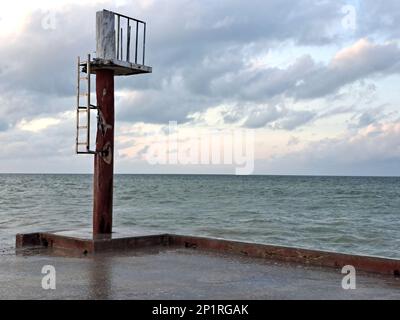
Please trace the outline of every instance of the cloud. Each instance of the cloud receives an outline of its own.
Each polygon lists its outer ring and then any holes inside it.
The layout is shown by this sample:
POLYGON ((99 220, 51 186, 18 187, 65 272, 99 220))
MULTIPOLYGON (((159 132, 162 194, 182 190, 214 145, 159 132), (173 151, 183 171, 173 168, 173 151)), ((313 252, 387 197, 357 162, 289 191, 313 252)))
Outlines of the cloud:
POLYGON ((299 144, 300 143, 300 139, 296 137, 292 136, 288 141, 287 145, 290 146, 295 146, 299 144))
MULTIPOLYGON (((167 121, 173 119, 181 121, 194 111, 208 108, 213 105, 224 102, 233 103, 258 103, 262 106, 279 97, 293 98, 297 100, 306 100, 329 97, 337 94, 339 90, 353 83, 378 76, 382 76, 399 73, 400 50, 395 43, 375 44, 366 39, 361 39, 351 46, 340 51, 335 55, 328 65, 315 62, 309 54, 298 58, 286 68, 269 67, 255 69, 246 64, 243 60, 244 53, 238 48, 227 48, 223 50, 216 56, 207 56, 197 65, 192 67, 190 71, 179 73, 180 88, 175 87, 173 78, 165 81, 160 89, 152 92, 146 103, 147 114, 158 114, 154 117, 158 121, 167 121)), ((250 126, 258 126, 255 122, 260 122, 262 127, 263 117, 271 117, 271 108, 259 112, 260 119, 247 121, 250 126)), ((300 112, 293 121, 311 120, 313 115, 309 112, 300 112)), ((139 121, 149 121, 151 117, 135 114, 139 121)), ((293 127, 289 121, 282 123, 282 128, 289 128, 293 127)))
MULTIPOLYGON (((181 70, 175 77, 169 76, 157 89, 141 91, 136 100, 122 100, 122 117, 126 119, 155 122, 166 122, 170 120, 189 121, 189 115, 194 112, 204 110, 220 103, 257 103, 261 106, 271 102, 278 97, 293 98, 297 100, 307 100, 321 98, 334 95, 342 88, 357 81, 363 81, 371 77, 399 72, 400 50, 395 43, 381 44, 375 44, 365 39, 361 39, 353 45, 338 52, 328 65, 316 63, 308 54, 297 59, 285 69, 274 67, 254 69, 243 61, 240 49, 227 48, 223 50, 216 56, 207 56, 197 65, 193 66, 191 71, 186 73, 181 70)), ((297 122, 307 122, 313 118, 312 111, 293 112, 292 121, 287 120, 281 123, 281 127, 289 129, 295 127, 297 122)), ((273 116, 273 110, 267 107, 265 110, 257 111, 259 119, 254 119, 254 113, 249 116, 248 125, 254 127, 264 126, 268 121, 268 117, 273 116)))
POLYGON ((386 75, 400 72, 400 50, 397 44, 393 43, 381 44, 375 44, 366 39, 361 39, 351 46, 342 50, 337 53, 328 66, 321 67, 316 69, 306 77, 302 79, 302 83, 296 87, 295 94, 295 98, 304 99, 319 98, 336 92, 340 88, 355 81, 378 75, 386 75))
MULTIPOLYGON (((173 120, 190 125, 221 123, 233 127, 242 126, 279 133, 299 129, 309 130, 318 121, 339 114, 348 125, 345 129, 353 132, 387 120, 397 102, 389 84, 378 81, 399 73, 400 50, 398 46, 398 1, 388 0, 383 3, 367 0, 357 8, 358 28, 354 33, 345 34, 342 25, 342 2, 313 0, 275 0, 271 1, 255 0, 250 5, 239 0, 103 1, 53 2, 50 8, 23 8, 27 19, 6 32, 0 33, 0 37, 4 45, 0 53, 0 138, 10 164, 16 159, 21 159, 20 150, 24 149, 28 154, 56 159, 63 166, 73 153, 75 119, 64 114, 75 109, 76 56, 92 52, 95 47, 95 12, 104 7, 148 20, 147 63, 155 68, 152 75, 116 79, 117 98, 116 103, 117 126, 143 123, 161 125, 173 120), (56 19, 55 28, 43 29, 43 19, 50 9, 56 19), (275 55, 283 54, 288 56, 284 64, 277 63, 273 51, 280 48, 275 55), (383 112, 378 109, 381 105, 387 106, 383 112), (259 59, 264 61, 259 64, 253 62, 259 59)), ((339 132, 339 125, 331 122, 328 127, 339 132)), ((321 127, 317 133, 322 141, 326 133, 321 127)), ((382 139, 391 139, 389 134, 382 139)))
MULTIPOLYGON (((242 1, 198 1, 178 0, 165 2, 139 2, 134 13, 148 21, 148 63, 154 65, 154 74, 150 76, 118 80, 119 88, 133 88, 144 91, 143 96, 151 97, 151 103, 145 111, 142 106, 131 112, 122 114, 130 116, 131 120, 155 122, 186 119, 190 113, 209 107, 216 102, 213 98, 224 99, 231 93, 228 89, 223 96, 224 86, 231 86, 230 82, 224 80, 233 69, 242 70, 245 65, 246 56, 254 53, 245 51, 248 46, 256 48, 272 46, 273 42, 290 40, 300 44, 314 44, 327 43, 333 39, 328 26, 338 23, 340 17, 339 6, 334 2, 322 4, 318 1, 304 0, 294 3, 288 0, 278 1, 267 1, 255 0, 251 6, 243 5, 242 1), (185 84, 179 95, 173 89, 173 80, 181 76, 185 84)), ((98 3, 69 4, 64 1, 60 7, 52 6, 51 11, 56 21, 55 28, 43 29, 43 21, 49 10, 30 10, 21 31, 4 40, 9 44, 0 53, 0 92, 4 95, 17 95, 23 101, 25 95, 34 101, 39 99, 41 112, 55 112, 66 111, 66 105, 62 105, 56 110, 44 101, 56 97, 73 99, 75 91, 75 61, 77 55, 92 51, 95 47, 94 12, 100 8, 98 3)), ((278 81, 263 91, 271 91, 258 97, 261 83, 270 80, 266 74, 254 77, 244 74, 238 75, 251 86, 242 95, 248 99, 260 99, 275 92, 279 93, 286 84, 286 80, 278 81)), ((133 1, 116 2, 103 0, 103 5, 112 8, 118 5, 118 11, 131 12, 133 1)), ((21 114, 38 107, 39 102, 25 107, 21 114)))
POLYGON ((215 95, 226 96, 247 101, 254 101, 271 98, 281 95, 298 99, 312 99, 319 98, 334 94, 341 88, 356 81, 379 75, 386 75, 400 73, 400 49, 396 43, 375 44, 366 39, 361 39, 351 46, 338 52, 328 65, 317 63, 308 55, 300 57, 285 69, 277 68, 266 68, 254 70, 243 65, 235 71, 227 72, 218 76, 210 81, 213 90, 207 92, 215 95))
POLYGON ((251 128, 260 128, 265 126, 265 125, 275 121, 286 115, 287 111, 285 107, 279 106, 267 106, 261 108, 257 110, 253 110, 248 117, 244 125, 245 126, 251 128))
POLYGON ((4 39, 8 44, 5 50, 0 50, 0 58, 3 63, 2 72, 0 76, 0 92, 18 92, 22 91, 44 95, 70 96, 74 94, 75 89, 75 68, 76 57, 83 51, 93 49, 87 47, 87 43, 94 43, 94 30, 92 20, 84 18, 93 12, 94 7, 75 7, 75 12, 70 8, 57 14, 57 28, 44 30, 41 23, 46 14, 39 10, 33 11, 29 16, 25 27, 20 33, 4 39))
POLYGON ((370 35, 387 39, 399 38, 400 32, 398 26, 398 21, 400 21, 399 1, 395 0, 376 1, 372 0, 363 0, 360 5, 357 11, 358 22, 357 27, 358 34, 363 36, 370 35))
POLYGON ((372 124, 362 129, 344 134, 336 138, 323 139, 309 143, 303 148, 294 152, 290 152, 284 155, 256 162, 256 172, 267 172, 271 174, 289 174, 348 175, 400 175, 400 149, 398 143, 400 136, 400 120, 378 124, 372 124))
POLYGON ((356 122, 349 125, 349 128, 362 128, 381 123, 381 121, 390 118, 397 117, 398 112, 387 112, 387 105, 382 105, 375 108, 364 110, 360 110, 355 114, 353 116, 351 120, 356 120, 356 122))
POLYGON ((283 105, 272 106, 268 105, 269 106, 261 107, 256 110, 252 110, 250 114, 244 124, 245 127, 252 128, 261 128, 267 125, 271 128, 276 129, 293 130, 309 122, 316 117, 316 113, 312 111, 295 111, 289 109, 283 105))
POLYGON ((276 125, 277 128, 287 130, 293 130, 309 122, 313 119, 314 119, 316 115, 314 112, 305 110, 306 111, 291 111, 286 118, 281 119, 276 125))
POLYGON ((0 120, 0 132, 2 131, 6 131, 9 127, 8 123, 2 120, 0 120))
POLYGON ((54 126, 60 123, 61 121, 60 119, 56 118, 41 118, 39 119, 34 119, 29 121, 25 120, 23 120, 17 124, 17 128, 24 131, 27 131, 36 133, 46 129, 52 126, 54 126))

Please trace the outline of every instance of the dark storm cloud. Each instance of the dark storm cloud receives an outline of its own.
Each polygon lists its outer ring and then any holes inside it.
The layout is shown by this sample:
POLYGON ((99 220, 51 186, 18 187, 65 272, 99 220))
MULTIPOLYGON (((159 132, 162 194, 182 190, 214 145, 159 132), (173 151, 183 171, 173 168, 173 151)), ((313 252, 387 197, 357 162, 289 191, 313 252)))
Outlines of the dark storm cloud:
POLYGON ((295 88, 295 97, 309 99, 323 97, 332 93, 349 83, 376 75, 387 75, 400 72, 400 50, 397 44, 393 43, 380 45, 374 44, 364 38, 349 48, 345 49, 336 56, 329 65, 325 67, 316 68, 305 77, 300 85, 295 88))
MULTIPOLYGON (((383 42, 399 39, 400 3, 396 0, 377 1, 365 0, 357 9, 357 29, 353 32, 343 30, 342 24, 344 1, 306 0, 254 0, 250 2, 239 0, 173 0, 152 2, 141 7, 136 1, 129 1, 126 5, 115 8, 113 0, 103 5, 66 5, 54 12, 55 28, 44 29, 42 23, 46 13, 39 11, 32 12, 22 32, 15 34, 1 45, 0 55, 0 128, 2 141, 7 145, 7 156, 11 160, 19 156, 21 149, 26 149, 30 154, 57 155, 61 156, 73 152, 74 123, 63 123, 36 134, 19 130, 14 125, 20 121, 43 117, 58 117, 61 111, 74 110, 76 78, 76 55, 84 55, 95 50, 95 12, 104 7, 143 19, 148 22, 147 62, 155 72, 151 75, 116 79, 116 87, 121 90, 116 107, 118 121, 156 123, 166 124, 170 120, 181 122, 193 121, 192 114, 223 104, 233 106, 223 114, 225 123, 243 123, 246 127, 292 130, 308 124, 324 116, 357 112, 353 119, 356 127, 364 127, 382 119, 382 115, 368 110, 360 111, 356 106, 342 107, 334 104, 342 88, 366 79, 399 73, 400 51, 396 42, 383 42), (366 38, 349 54, 341 54, 326 65, 310 55, 296 56, 286 67, 266 66, 256 68, 248 63, 251 59, 282 45, 322 48, 333 45, 337 48, 347 46, 351 42, 366 38), (329 111, 297 110, 285 103, 287 99, 305 104, 320 97, 329 101, 329 111)), ((391 135, 382 137, 382 141, 387 138, 393 140, 391 135)))
MULTIPOLYGON (((204 94, 247 101, 258 101, 271 98, 281 94, 299 99, 311 99, 323 97, 334 93, 343 86, 373 75, 398 73, 400 69, 400 48, 394 43, 378 45, 362 39, 336 56, 329 65, 318 64, 308 55, 299 58, 285 69, 277 68, 268 68, 258 69, 246 68, 244 64, 239 68, 217 74, 209 72, 209 80, 207 89, 204 94)), ((193 82, 193 78, 208 72, 206 67, 201 71, 192 73, 189 77, 189 84, 193 82)), ((205 81, 196 81, 201 83, 205 87, 205 81)), ((205 80, 205 74, 200 80, 205 80)), ((229 65, 241 65, 237 63, 229 65)))
POLYGON ((306 111, 291 111, 288 115, 288 116, 282 119, 277 124, 277 128, 287 130, 293 130, 310 122, 316 117, 316 113, 315 112, 304 110, 306 111))
MULTIPOLYGON (((366 39, 362 39, 349 48, 342 51, 327 65, 317 63, 308 55, 299 58, 285 69, 270 67, 257 69, 251 68, 243 62, 242 50, 230 48, 222 49, 215 56, 209 55, 199 63, 180 69, 176 73, 179 77, 182 84, 177 92, 174 84, 174 80, 169 76, 158 90, 152 92, 146 100, 141 100, 138 106, 142 113, 135 111, 130 113, 132 122, 135 118, 144 121, 149 121, 153 118, 155 122, 186 119, 189 113, 203 110, 220 102, 239 103, 245 104, 249 102, 263 104, 277 97, 286 97, 298 100, 306 100, 320 98, 335 94, 346 85, 372 77, 394 74, 400 72, 400 49, 395 43, 381 44, 374 44, 366 39), (172 116, 176 118, 167 118, 172 116)), ((292 127, 284 125, 284 129, 292 127)))
POLYGON ((190 114, 200 110, 203 110, 210 106, 212 99, 202 96, 196 96, 188 94, 184 91, 180 92, 181 91, 171 88, 162 93, 154 90, 145 90, 141 91, 134 98, 130 97, 123 97, 117 100, 118 107, 117 112, 117 119, 121 121, 130 122, 139 122, 164 124, 170 121, 177 121, 180 123, 188 122, 190 114))
POLYGON ((250 111, 246 121, 245 120, 244 126, 250 128, 261 128, 267 125, 271 128, 276 129, 293 130, 308 123, 314 119, 317 115, 317 113, 313 111, 299 111, 291 110, 284 106, 273 106, 269 105, 250 111))
POLYGON ((42 26, 45 15, 40 11, 36 11, 31 14, 24 30, 15 36, 10 38, 6 47, 0 51, 0 58, 4 63, 3 70, 0 74, 0 92, 23 91, 33 92, 45 98, 48 95, 69 96, 74 94, 75 82, 75 64, 77 55, 87 50, 92 50, 94 43, 94 36, 93 22, 84 17, 92 13, 93 8, 80 7, 75 10, 69 10, 54 13, 55 24, 53 29, 49 26, 47 30, 42 26))
MULTIPOLYGON (((337 68, 318 65, 309 55, 299 58, 285 69, 271 67, 257 70, 250 69, 246 61, 261 51, 267 51, 278 43, 289 41, 299 45, 320 45, 329 44, 338 40, 338 36, 333 30, 339 26, 343 15, 341 2, 332 1, 303 0, 294 2, 290 0, 270 1, 253 0, 250 5, 238 0, 210 1, 197 1, 179 0, 175 1, 156 1, 151 5, 143 7, 135 6, 134 14, 148 21, 148 40, 147 61, 155 68, 152 76, 118 79, 117 87, 142 91, 140 101, 121 100, 119 117, 131 122, 140 121, 158 123, 170 120, 186 121, 191 113, 204 110, 222 102, 238 103, 253 102, 264 104, 273 97, 282 95, 302 99, 320 97, 331 93, 342 86, 372 73, 390 69, 393 59, 398 59, 398 47, 393 45, 378 48, 363 60, 364 64, 346 65, 337 68), (177 91, 174 82, 179 77, 183 85, 177 91)), ((18 95, 23 102, 32 101, 21 107, 17 103, 13 105, 14 117, 33 114, 38 108, 43 112, 53 113, 66 110, 69 106, 61 103, 56 110, 54 98, 70 97, 72 108, 75 89, 75 60, 77 55, 92 51, 95 47, 94 12, 101 8, 93 6, 66 6, 62 11, 54 11, 55 29, 43 29, 44 12, 34 11, 23 32, 10 41, 7 47, 0 51, 0 60, 7 62, 0 68, 0 92, 4 95, 18 95)), ((130 2, 116 10, 130 13, 135 2, 130 2)))
POLYGON ((293 87, 299 72, 302 76, 308 72, 309 63, 314 64, 306 57, 299 61, 286 71, 272 68, 256 72, 248 70, 246 60, 261 51, 266 51, 280 41, 291 41, 298 44, 323 44, 331 42, 336 37, 330 33, 330 26, 341 22, 340 4, 333 2, 320 4, 320 1, 252 1, 251 5, 246 5, 241 1, 178 1, 155 2, 153 7, 148 8, 139 14, 149 21, 149 34, 148 61, 154 68, 153 76, 134 79, 121 79, 118 84, 122 87, 139 90, 152 90, 146 92, 146 98, 141 98, 137 101, 121 101, 122 118, 128 121, 140 121, 160 123, 170 120, 186 121, 191 113, 204 110, 224 101, 234 102, 257 101, 262 102, 293 87), (183 84, 178 93, 173 83, 176 77, 181 78, 183 84))
POLYGON ((55 28, 43 28, 43 20, 47 14, 39 10, 31 13, 22 31, 6 38, 7 46, 3 45, 0 51, 0 59, 2 63, 0 75, 0 117, 5 118, 13 124, 25 118, 29 119, 40 115, 51 116, 63 111, 72 110, 75 102, 73 98, 76 86, 76 57, 87 49, 94 47, 94 30, 93 21, 86 18, 89 14, 93 14, 94 8, 74 6, 61 11, 54 12, 55 28))
POLYGON ((358 129, 377 124, 387 119, 393 118, 398 116, 398 112, 388 112, 386 108, 390 105, 380 105, 380 106, 364 110, 359 110, 352 116, 351 120, 355 121, 350 124, 348 128, 354 129, 358 129))
MULTIPOLYGON (((299 44, 318 44, 331 42, 334 37, 329 30, 332 25, 336 23, 341 16, 341 4, 335 1, 322 3, 314 0, 302 0, 298 1, 286 0, 273 1, 255 0, 250 3, 245 3, 240 0, 224 0, 220 1, 206 0, 198 1, 179 0, 175 1, 155 1, 151 7, 140 13, 150 22, 151 42, 156 48, 150 56, 162 63, 166 63, 179 67, 188 60, 196 60, 213 50, 223 48, 230 44, 247 44, 262 41, 282 41, 290 39, 299 44)), ((126 6, 126 11, 131 7, 126 6)))
POLYGON ((383 1, 369 0, 360 1, 360 5, 356 11, 358 19, 357 28, 357 34, 361 36, 369 36, 374 35, 387 39, 400 38, 400 30, 398 27, 398 21, 400 21, 400 4, 398 0, 387 0, 383 1))
POLYGON ((9 127, 8 123, 2 120, 0 120, 0 132, 5 131, 9 128, 9 127))
POLYGON ((252 110, 247 119, 244 125, 250 128, 259 128, 263 127, 267 124, 275 121, 283 117, 287 114, 287 110, 284 108, 276 106, 266 106, 257 110, 252 110))

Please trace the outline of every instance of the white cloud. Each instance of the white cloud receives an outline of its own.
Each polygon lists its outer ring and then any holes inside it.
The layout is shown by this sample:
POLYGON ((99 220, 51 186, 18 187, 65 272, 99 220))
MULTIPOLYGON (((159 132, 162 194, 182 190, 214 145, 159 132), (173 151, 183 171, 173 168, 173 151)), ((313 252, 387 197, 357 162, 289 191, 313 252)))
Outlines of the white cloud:
POLYGON ((400 120, 392 122, 388 122, 377 124, 372 124, 365 128, 345 133, 336 138, 322 139, 307 144, 301 148, 278 156, 264 159, 256 164, 256 172, 266 172, 278 174, 309 174, 330 175, 334 174, 341 175, 382 175, 386 176, 395 175, 400 176, 400 148, 398 142, 400 138, 400 120))
POLYGON ((56 118, 41 118, 39 119, 34 119, 29 121, 25 120, 26 119, 20 121, 16 126, 17 128, 24 131, 28 131, 36 133, 46 129, 51 126, 54 126, 60 123, 61 120, 56 118))
MULTIPOLYGON (((63 0, 59 1, 28 1, 0 2, 0 38, 4 44, 0 52, 0 139, 9 159, 10 163, 26 163, 20 167, 29 171, 30 161, 21 157, 20 150, 24 149, 27 154, 45 157, 57 155, 60 166, 65 165, 73 154, 74 132, 75 57, 93 51, 95 47, 95 11, 104 8, 113 9, 148 21, 147 62, 154 67, 154 73, 150 75, 117 79, 116 84, 117 94, 116 105, 117 127, 124 127, 118 134, 118 144, 123 154, 130 154, 129 147, 141 152, 137 137, 163 134, 158 131, 172 119, 190 128, 198 126, 256 127, 262 139, 272 139, 258 148, 265 160, 270 155, 280 155, 289 150, 305 149, 302 156, 320 150, 324 140, 334 145, 333 137, 347 137, 362 128, 378 125, 395 117, 393 110, 400 101, 400 97, 393 89, 399 70, 400 53, 397 28, 400 5, 398 1, 387 0, 386 5, 369 0, 357 8, 358 29, 350 35, 343 36, 341 2, 335 1, 303 0, 294 2, 290 0, 256 0, 250 5, 238 0, 226 0, 116 1, 63 0), (42 19, 50 11, 55 13, 57 24, 55 30, 43 30, 42 19), (303 148, 310 140, 321 142, 308 150, 303 148), (388 75, 394 78, 389 85, 388 75), (387 106, 383 112, 379 106, 387 106)), ((381 145, 392 139, 393 134, 381 135, 381 145)), ((124 157, 125 168, 129 168, 129 157, 124 157)), ((367 152, 369 159, 378 161, 371 152, 367 152)), ((368 144, 357 144, 362 148, 369 150, 368 144)), ((338 142, 334 148, 346 148, 338 142)), ((333 153, 329 155, 334 161, 338 156, 333 153)))

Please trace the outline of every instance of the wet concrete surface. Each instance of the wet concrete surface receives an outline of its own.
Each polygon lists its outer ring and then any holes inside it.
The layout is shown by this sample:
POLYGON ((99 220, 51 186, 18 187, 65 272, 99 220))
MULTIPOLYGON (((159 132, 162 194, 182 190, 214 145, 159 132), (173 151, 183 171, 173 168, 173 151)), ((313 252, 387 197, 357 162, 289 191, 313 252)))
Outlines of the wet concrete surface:
POLYGON ((154 230, 139 228, 141 229, 131 228, 113 228, 112 234, 106 235, 93 235, 92 228, 80 228, 82 229, 70 230, 60 230, 62 231, 51 232, 52 234, 60 236, 69 237, 86 240, 99 239, 119 239, 124 238, 139 237, 156 235, 160 235, 160 232, 154 230))
POLYGON ((387 276, 357 273, 357 290, 343 290, 341 284, 343 277, 340 270, 310 267, 259 259, 255 259, 226 254, 220 254, 189 249, 155 248, 138 252, 111 253, 85 257, 63 257, 48 250, 30 255, 28 250, 18 255, 6 254, 0 255, 0 299, 173 299, 339 299, 400 299, 400 279, 387 276), (53 265, 56 270, 56 290, 43 290, 41 284, 43 275, 41 271, 44 265, 53 265))

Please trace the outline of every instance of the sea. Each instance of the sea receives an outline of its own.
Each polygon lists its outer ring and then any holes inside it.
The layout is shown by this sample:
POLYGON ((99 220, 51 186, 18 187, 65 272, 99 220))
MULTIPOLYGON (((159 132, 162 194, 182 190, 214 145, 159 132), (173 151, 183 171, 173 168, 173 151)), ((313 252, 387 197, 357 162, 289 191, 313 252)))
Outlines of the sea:
MULTIPOLYGON (((394 258, 400 259, 400 178, 394 177, 255 176, 190 175, 116 175, 114 182, 114 227, 214 237, 252 242, 394 258)), ((0 252, 8 252, 14 248, 15 234, 39 231, 70 230, 92 227, 92 175, 12 174, 0 174, 0 252)))

